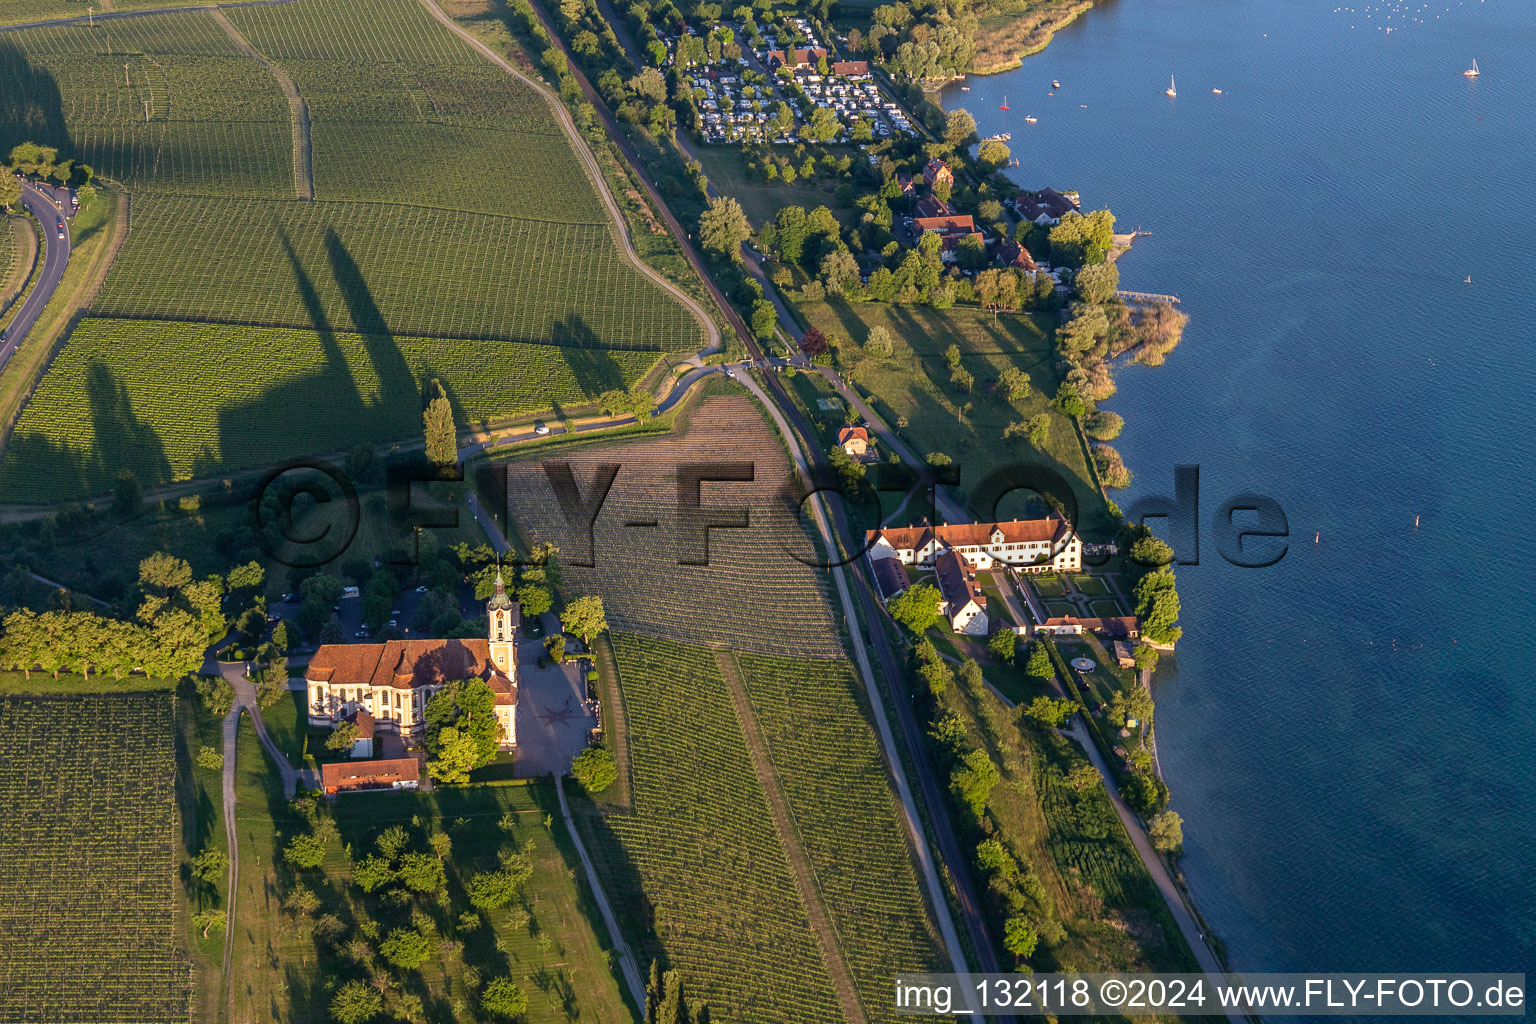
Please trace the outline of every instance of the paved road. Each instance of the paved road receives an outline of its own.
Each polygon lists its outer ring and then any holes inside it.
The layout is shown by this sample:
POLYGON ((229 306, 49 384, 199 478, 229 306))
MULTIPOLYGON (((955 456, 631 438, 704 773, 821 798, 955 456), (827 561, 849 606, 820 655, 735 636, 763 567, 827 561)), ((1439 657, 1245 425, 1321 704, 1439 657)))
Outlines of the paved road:
POLYGON ((47 193, 30 182, 23 182, 22 202, 37 219, 41 226, 45 249, 43 264, 36 281, 21 307, 6 329, 6 340, 0 344, 0 368, 4 367, 39 316, 61 281, 68 263, 71 243, 68 225, 64 226, 62 240, 56 228, 65 218, 59 207, 47 193))

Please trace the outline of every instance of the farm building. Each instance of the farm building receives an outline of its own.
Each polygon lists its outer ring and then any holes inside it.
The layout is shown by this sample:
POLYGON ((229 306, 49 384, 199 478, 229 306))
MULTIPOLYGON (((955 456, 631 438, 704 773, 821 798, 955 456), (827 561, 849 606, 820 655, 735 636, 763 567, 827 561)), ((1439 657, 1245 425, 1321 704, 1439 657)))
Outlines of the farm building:
POLYGON ((1135 617, 1122 616, 1101 618, 1085 617, 1051 617, 1034 627, 1036 632, 1054 635, 1079 635, 1090 633, 1114 639, 1137 639, 1139 635, 1139 625, 1135 617))
POLYGON ((1134 646, 1127 641, 1113 640, 1111 646, 1111 652, 1116 660, 1117 666, 1123 669, 1135 668, 1134 646))
POLYGON ((329 797, 345 793, 408 789, 418 789, 420 784, 420 766, 416 758, 327 763, 321 766, 322 791, 329 797))
POLYGON ((380 644, 321 645, 306 668, 308 718, 311 725, 329 726, 359 712, 367 712, 374 728, 416 738, 423 733, 426 701, 450 681, 484 678, 496 696, 496 714, 501 726, 501 747, 509 750, 515 743, 515 710, 517 702, 517 664, 516 631, 520 621, 519 606, 506 595, 503 579, 498 572, 493 596, 487 603, 488 639, 399 640, 380 644))
POLYGON ((872 565, 874 578, 883 602, 888 603, 906 591, 910 584, 905 568, 899 561, 887 558, 873 560, 872 565))

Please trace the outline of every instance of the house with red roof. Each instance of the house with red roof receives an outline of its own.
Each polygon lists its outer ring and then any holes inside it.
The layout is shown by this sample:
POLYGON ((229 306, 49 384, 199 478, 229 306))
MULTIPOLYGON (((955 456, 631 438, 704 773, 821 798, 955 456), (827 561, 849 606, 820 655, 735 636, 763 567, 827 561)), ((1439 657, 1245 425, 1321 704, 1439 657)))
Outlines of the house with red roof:
POLYGON ((1054 512, 1042 519, 1001 522, 931 525, 924 520, 905 528, 886 527, 866 533, 866 547, 872 560, 886 558, 895 559, 906 565, 933 567, 944 552, 953 550, 976 568, 986 570, 1000 564, 1025 572, 1076 571, 1081 569, 1082 545, 1080 538, 1060 513, 1054 512))
POLYGON ((400 640, 377 644, 321 645, 305 670, 309 723, 316 726, 331 726, 366 713, 372 732, 385 731, 413 738, 423 735, 427 700, 450 682, 482 678, 495 694, 495 713, 501 728, 501 747, 509 749, 515 745, 515 713, 517 702, 517 658, 516 635, 520 620, 520 607, 508 597, 499 571, 493 595, 487 603, 488 638, 400 640))
POLYGON ((321 783, 324 794, 332 797, 345 793, 418 789, 420 785, 420 764, 417 758, 408 758, 326 763, 321 766, 321 783))

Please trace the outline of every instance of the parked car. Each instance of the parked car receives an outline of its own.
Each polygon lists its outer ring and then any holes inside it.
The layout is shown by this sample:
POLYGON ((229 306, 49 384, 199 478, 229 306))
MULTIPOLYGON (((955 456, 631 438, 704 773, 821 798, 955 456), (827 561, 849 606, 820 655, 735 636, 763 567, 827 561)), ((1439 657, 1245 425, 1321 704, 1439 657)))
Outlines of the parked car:
POLYGON ((354 633, 354 638, 359 639, 367 639, 369 635, 366 630, 359 630, 354 633))
POLYGON ((547 435, 550 433, 550 429, 547 425, 539 424, 535 426, 534 431, 536 435, 541 436, 547 435))

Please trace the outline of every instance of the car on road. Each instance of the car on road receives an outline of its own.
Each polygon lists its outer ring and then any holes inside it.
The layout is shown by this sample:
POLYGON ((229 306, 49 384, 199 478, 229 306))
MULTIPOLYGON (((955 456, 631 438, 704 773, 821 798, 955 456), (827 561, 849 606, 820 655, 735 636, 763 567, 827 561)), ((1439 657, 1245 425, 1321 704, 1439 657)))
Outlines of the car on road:
POLYGON ((535 426, 534 433, 539 436, 549 435, 551 429, 546 425, 540 424, 535 426))
POLYGON ((732 368, 727 365, 724 369, 724 373, 726 377, 730 378, 734 378, 735 374, 732 368))
POLYGON ((359 639, 367 639, 369 635, 366 630, 359 630, 354 633, 354 638, 359 639))
POLYGON ((8 328, 4 329, 0 329, 0 342, 6 341, 8 337, 8 328))
POLYGON ((415 589, 415 593, 419 594, 423 594, 429 592, 429 587, 424 585, 419 586, 415 589))
POLYGON ((61 219, 57 224, 57 235, 58 239, 63 240, 65 237, 65 231, 63 222, 61 219))

